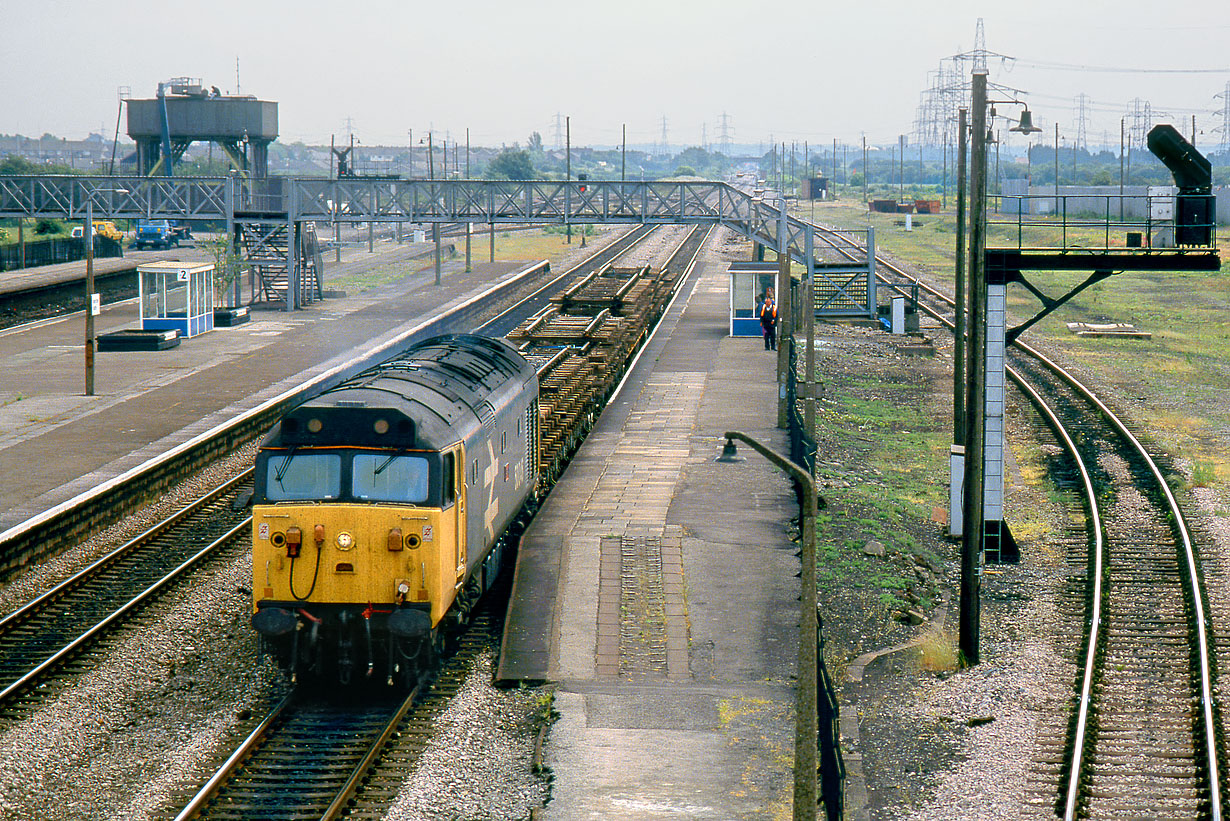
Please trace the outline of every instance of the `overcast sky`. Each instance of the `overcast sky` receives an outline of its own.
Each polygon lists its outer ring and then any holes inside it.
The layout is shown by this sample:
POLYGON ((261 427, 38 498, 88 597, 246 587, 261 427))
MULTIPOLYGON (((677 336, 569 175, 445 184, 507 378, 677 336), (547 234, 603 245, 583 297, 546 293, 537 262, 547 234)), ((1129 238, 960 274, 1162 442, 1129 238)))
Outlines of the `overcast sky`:
POLYGON ((1132 99, 1148 100, 1157 121, 1198 119, 1199 143, 1219 143, 1223 95, 1230 82, 1230 20, 1224 1, 1036 0, 1013 3, 900 0, 737 2, 730 0, 568 0, 416 2, 403 0, 148 2, 144 0, 5 2, 0 69, 4 89, 0 133, 79 137, 115 129, 118 87, 129 86, 136 97, 153 97, 158 81, 178 76, 198 77, 228 93, 236 90, 236 57, 242 92, 279 102, 281 140, 323 143, 346 133, 348 117, 362 143, 405 143, 410 128, 418 139, 429 127, 461 140, 468 126, 473 144, 523 143, 533 130, 553 145, 556 113, 570 115, 574 145, 617 144, 625 122, 630 144, 659 141, 665 116, 671 145, 717 141, 720 115, 725 112, 735 142, 792 141, 886 143, 912 131, 919 99, 942 59, 973 48, 977 17, 984 17, 987 50, 1017 58, 1013 63, 990 62, 991 80, 1022 90, 1045 128, 1058 120, 1062 134, 1075 133, 1074 97, 1090 97, 1087 140, 1118 142, 1119 122, 1132 99))

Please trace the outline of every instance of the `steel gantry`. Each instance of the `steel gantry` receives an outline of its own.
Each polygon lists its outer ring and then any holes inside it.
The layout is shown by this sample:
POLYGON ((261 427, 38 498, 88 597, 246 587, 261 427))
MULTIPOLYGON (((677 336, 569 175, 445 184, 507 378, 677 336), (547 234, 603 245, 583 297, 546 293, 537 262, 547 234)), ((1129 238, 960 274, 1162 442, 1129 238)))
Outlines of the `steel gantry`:
MULTIPOLYGON (((27 176, 0 176, 0 217, 51 217, 80 219, 91 204, 95 219, 166 219, 224 221, 232 238, 242 236, 245 225, 285 225, 287 236, 296 236, 304 223, 521 224, 720 224, 771 249, 782 250, 815 277, 817 314, 875 316, 874 243, 870 229, 847 231, 824 228, 790 215, 782 227, 782 200, 767 199, 722 182, 412 180, 408 179, 280 177, 246 179, 239 177, 27 176)), ((303 290, 301 280, 307 264, 294 250, 296 243, 282 243, 287 247, 285 300, 288 311, 298 307, 303 290)))

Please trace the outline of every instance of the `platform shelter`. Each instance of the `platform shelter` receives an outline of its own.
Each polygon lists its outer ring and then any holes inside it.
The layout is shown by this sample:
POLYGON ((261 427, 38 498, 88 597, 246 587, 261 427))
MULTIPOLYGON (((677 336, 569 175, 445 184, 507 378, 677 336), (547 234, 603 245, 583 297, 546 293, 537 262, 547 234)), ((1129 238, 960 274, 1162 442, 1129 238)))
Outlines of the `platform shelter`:
POLYGON ((762 332, 759 317, 766 290, 771 287, 778 294, 777 281, 779 266, 778 262, 740 262, 732 262, 728 269, 730 286, 729 293, 729 335, 737 337, 761 336, 762 332))
POLYGON ((189 263, 174 261, 157 261, 138 266, 141 330, 176 330, 183 338, 196 336, 214 329, 214 304, 213 281, 214 265, 210 263, 189 263))

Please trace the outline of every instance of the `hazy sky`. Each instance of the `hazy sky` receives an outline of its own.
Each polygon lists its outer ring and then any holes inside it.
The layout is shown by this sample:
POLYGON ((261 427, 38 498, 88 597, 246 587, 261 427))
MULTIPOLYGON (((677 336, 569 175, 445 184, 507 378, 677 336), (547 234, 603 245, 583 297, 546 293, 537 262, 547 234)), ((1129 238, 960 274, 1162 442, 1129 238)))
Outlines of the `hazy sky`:
POLYGON ((1052 0, 1000 3, 853 0, 849 2, 693 0, 397 2, 393 0, 149 2, 145 0, 4 2, 0 133, 79 137, 115 129, 118 86, 129 86, 136 97, 153 97, 157 82, 176 76, 197 77, 230 93, 236 88, 236 57, 243 92, 279 102, 281 139, 324 143, 345 132, 348 117, 362 143, 405 143, 410 128, 417 139, 430 127, 461 139, 469 126, 474 144, 521 143, 535 129, 552 145, 556 112, 571 116, 574 144, 617 144, 625 122, 630 144, 659 140, 665 115, 671 145, 718 139, 719 115, 726 112, 735 142, 798 141, 887 142, 912 131, 919 99, 942 59, 973 47, 977 17, 984 17, 987 49, 1017 58, 1014 64, 991 60, 991 80, 1023 90, 1042 125, 1075 133, 1074 98, 1083 92, 1092 100, 1087 135, 1091 143, 1108 133, 1117 145, 1120 118, 1133 98, 1149 101, 1157 120, 1182 119, 1186 134, 1196 113, 1204 145, 1220 141, 1222 95, 1230 82, 1230 16, 1223 1, 1052 0))

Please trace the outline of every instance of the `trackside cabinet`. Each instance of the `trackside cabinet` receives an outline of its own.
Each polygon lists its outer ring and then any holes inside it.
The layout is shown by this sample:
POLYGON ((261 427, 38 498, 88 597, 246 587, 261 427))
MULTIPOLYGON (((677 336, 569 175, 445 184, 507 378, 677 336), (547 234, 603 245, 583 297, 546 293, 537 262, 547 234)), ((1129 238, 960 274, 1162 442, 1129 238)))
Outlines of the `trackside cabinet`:
POLYGON ((733 337, 760 337, 762 333, 759 317, 767 288, 773 288, 776 296, 777 288, 778 263, 734 262, 729 266, 730 290, 729 334, 733 337))
POLYGON ((173 261, 157 261, 138 266, 141 330, 177 330, 182 337, 192 337, 214 329, 213 263, 189 263, 173 261))

